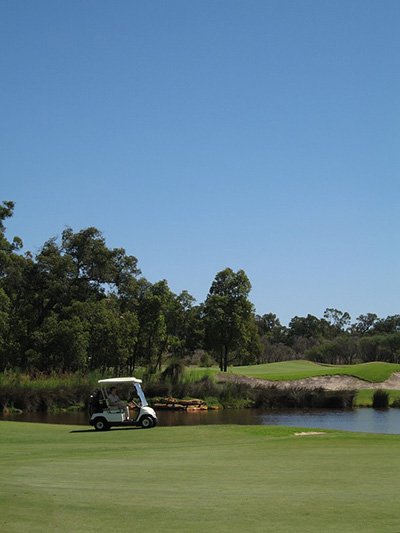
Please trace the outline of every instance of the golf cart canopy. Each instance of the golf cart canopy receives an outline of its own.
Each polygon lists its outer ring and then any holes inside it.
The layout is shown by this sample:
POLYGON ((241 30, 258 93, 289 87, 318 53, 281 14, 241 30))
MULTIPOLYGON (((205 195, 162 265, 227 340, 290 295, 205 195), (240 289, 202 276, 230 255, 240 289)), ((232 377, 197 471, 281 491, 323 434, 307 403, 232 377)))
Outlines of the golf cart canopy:
POLYGON ((132 377, 121 377, 119 378, 113 378, 98 380, 98 383, 105 389, 108 385, 125 383, 129 383, 133 384, 134 388, 135 388, 143 406, 149 406, 146 398, 140 385, 142 382, 142 380, 132 377))
POLYGON ((110 378, 106 379, 98 380, 98 383, 103 384, 108 384, 129 383, 142 383, 142 380, 138 379, 134 377, 122 377, 118 378, 110 378))

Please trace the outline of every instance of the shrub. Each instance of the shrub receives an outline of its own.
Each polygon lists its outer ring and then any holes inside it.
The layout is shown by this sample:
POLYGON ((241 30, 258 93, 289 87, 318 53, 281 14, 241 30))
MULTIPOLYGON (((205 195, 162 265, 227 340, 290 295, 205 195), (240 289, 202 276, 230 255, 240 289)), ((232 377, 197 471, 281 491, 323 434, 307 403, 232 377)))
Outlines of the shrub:
POLYGON ((253 407, 254 403, 253 395, 251 387, 245 384, 237 383, 231 383, 229 382, 219 386, 220 390, 220 401, 224 407, 232 408, 253 407))
POLYGON ((343 409, 352 408, 356 395, 356 391, 324 391, 324 394, 318 395, 315 407, 323 409, 343 409))
POLYGON ((55 385, 50 388, 44 384, 33 386, 30 384, 21 383, 17 384, 12 384, 2 387, 0 393, 0 410, 8 409, 12 405, 17 409, 28 412, 54 410, 55 408, 66 409, 81 404, 86 406, 93 387, 89 384, 76 385, 55 385))
POLYGON ((148 383, 143 387, 145 395, 149 398, 156 397, 167 397, 171 395, 171 385, 166 382, 156 382, 152 383, 148 383))
POLYGON ((172 359, 161 375, 164 380, 170 381, 176 384, 183 375, 185 371, 185 364, 184 360, 180 359, 172 359))
POLYGON ((301 409, 299 408, 343 409, 352 407, 355 396, 355 391, 326 391, 320 388, 311 390, 301 388, 281 389, 275 387, 271 387, 266 389, 258 389, 255 396, 254 403, 255 407, 292 409, 293 408, 301 409))
POLYGON ((207 406, 207 407, 211 408, 214 407, 221 408, 223 407, 218 398, 214 397, 205 397, 204 400, 207 406))
POLYGON ((207 397, 215 397, 219 398, 221 389, 219 385, 212 379, 206 376, 196 383, 186 383, 187 391, 186 396, 198 397, 203 399, 207 397))
POLYGON ((214 363, 214 361, 211 356, 208 352, 205 352, 201 355, 200 360, 200 365, 203 367, 212 367, 214 363))
POLYGON ((389 407, 389 393, 385 391, 379 389, 375 391, 373 396, 372 407, 376 409, 385 409, 389 407))

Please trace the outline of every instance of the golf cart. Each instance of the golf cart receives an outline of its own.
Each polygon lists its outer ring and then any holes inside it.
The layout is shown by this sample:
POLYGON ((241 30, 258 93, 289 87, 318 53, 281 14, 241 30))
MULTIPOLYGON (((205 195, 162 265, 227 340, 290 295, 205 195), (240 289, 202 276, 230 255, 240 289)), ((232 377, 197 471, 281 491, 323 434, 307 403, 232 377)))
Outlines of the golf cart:
POLYGON ((97 431, 106 430, 113 426, 126 427, 140 426, 143 428, 150 428, 155 426, 157 422, 157 417, 155 411, 149 406, 145 396, 141 387, 142 380, 132 377, 121 377, 119 378, 114 378, 99 380, 99 387, 91 397, 90 402, 90 423, 97 431), (128 403, 129 409, 122 407, 110 406, 107 393, 107 387, 114 387, 118 385, 123 387, 131 384, 131 397, 128 403))

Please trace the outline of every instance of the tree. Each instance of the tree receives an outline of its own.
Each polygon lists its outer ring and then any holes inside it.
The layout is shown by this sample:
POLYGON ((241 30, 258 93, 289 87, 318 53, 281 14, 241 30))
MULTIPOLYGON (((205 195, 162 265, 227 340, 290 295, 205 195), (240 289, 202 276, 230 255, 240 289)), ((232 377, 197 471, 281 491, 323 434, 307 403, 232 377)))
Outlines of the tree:
POLYGON ((72 316, 78 316, 83 323, 89 339, 86 366, 91 370, 100 368, 104 371, 108 368, 113 368, 115 373, 131 371, 131 359, 137 339, 138 322, 135 314, 128 311, 121 313, 118 299, 113 294, 99 301, 89 300, 85 302, 76 302, 66 312, 72 316))
POLYGON ((264 337, 271 344, 284 342, 286 333, 286 328, 282 326, 279 319, 276 315, 277 314, 269 313, 261 316, 256 314, 255 321, 260 337, 264 337))
POLYGON ((253 306, 248 299, 251 288, 250 282, 244 271, 240 270, 236 273, 229 267, 217 274, 211 286, 205 304, 204 313, 206 324, 206 333, 209 346, 219 355, 219 364, 221 371, 227 371, 228 365, 234 361, 229 357, 233 351, 242 348, 250 341, 254 324, 254 315, 253 306))
POLYGON ((248 325, 248 330, 246 335, 247 339, 245 343, 238 349, 233 353, 236 364, 243 365, 247 365, 260 364, 262 357, 263 351, 263 347, 255 322, 248 325))
POLYGON ((80 293, 84 289, 89 293, 91 289, 97 292, 104 292, 108 284, 117 287, 126 285, 132 277, 137 276, 140 272, 137 268, 137 259, 132 256, 127 256, 124 249, 119 248, 109 249, 106 245, 105 240, 101 232, 92 226, 76 233, 70 228, 65 229, 62 234, 62 244, 61 246, 63 253, 71 259, 71 278, 75 282, 80 293))
POLYGON ((383 361, 393 363, 398 363, 400 360, 400 333, 392 333, 390 334, 367 336, 360 337, 359 342, 359 351, 362 362, 379 361, 383 361))
POLYGON ((290 338, 296 337, 315 338, 323 337, 326 335, 329 325, 327 321, 323 319, 319 319, 312 315, 308 314, 307 317, 300 317, 296 316, 292 318, 289 324, 289 329, 288 334, 290 338))
POLYGON ((171 351, 180 352, 181 333, 184 328, 185 316, 185 305, 190 307, 192 298, 187 293, 182 296, 182 300, 171 292, 165 279, 153 284, 144 278, 140 278, 135 286, 131 284, 130 290, 125 292, 123 308, 131 310, 137 314, 138 326, 137 340, 132 360, 133 369, 137 364, 145 366, 152 372, 161 367, 163 360, 171 351))
POLYGON ((0 330, 0 372, 8 367, 20 365, 26 337, 26 324, 21 315, 21 311, 24 307, 25 285, 25 273, 31 261, 17 253, 22 247, 22 240, 18 237, 14 237, 12 241, 8 240, 5 234, 5 220, 13 216, 14 208, 14 202, 4 201, 0 207, 0 330))
POLYGON ((307 359, 313 361, 328 364, 352 364, 354 358, 357 353, 357 338, 347 332, 342 334, 331 340, 327 340, 308 349, 305 354, 307 359))
POLYGON ((262 355, 259 362, 260 364, 264 363, 268 363, 292 360, 296 358, 294 349, 282 343, 271 343, 269 340, 267 335, 264 335, 261 339, 262 351, 262 355))
POLYGON ((345 312, 332 308, 327 308, 324 313, 324 319, 329 323, 330 327, 330 336, 334 337, 343 333, 347 329, 350 324, 351 318, 349 313, 345 312))
POLYGON ((7 362, 7 356, 8 346, 6 341, 7 335, 9 328, 9 318, 10 300, 4 290, 0 286, 0 372, 6 367, 7 362))
POLYGON ((400 315, 392 315, 382 319, 377 319, 373 326, 373 333, 400 333, 400 315))
POLYGON ((84 325, 77 315, 70 318, 62 318, 52 313, 32 335, 31 347, 26 352, 26 367, 32 369, 44 371, 71 372, 86 370, 86 359, 88 344, 88 335, 84 328, 84 325))
POLYGON ((355 323, 352 328, 354 332, 363 335, 373 330, 378 321, 378 316, 373 313, 368 313, 365 315, 361 315, 357 318, 355 323))
POLYGON ((0 256, 3 260, 3 254, 9 254, 22 248, 22 240, 18 237, 14 237, 12 242, 8 241, 5 235, 5 225, 4 223, 7 218, 11 218, 13 215, 15 205, 14 202, 8 201, 4 201, 0 207, 0 256))

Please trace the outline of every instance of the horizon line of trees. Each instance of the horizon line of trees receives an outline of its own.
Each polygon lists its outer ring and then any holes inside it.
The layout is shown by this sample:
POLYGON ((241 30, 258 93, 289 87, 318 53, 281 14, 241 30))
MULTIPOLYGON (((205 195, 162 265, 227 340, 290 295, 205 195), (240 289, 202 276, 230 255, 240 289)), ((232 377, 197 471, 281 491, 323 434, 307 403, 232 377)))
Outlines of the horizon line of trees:
POLYGON ((133 373, 137 367, 145 367, 152 373, 166 363, 197 361, 206 366, 217 362, 223 372, 232 364, 256 364, 301 358, 332 364, 350 364, 357 360, 400 362, 400 314, 383 319, 372 313, 361 315, 352 324, 350 314, 327 307, 322 319, 311 315, 293 317, 288 326, 283 326, 275 314, 257 315, 249 298, 251 284, 243 269, 236 272, 229 268, 217 273, 204 303, 196 304, 195 300, 186 290, 177 295, 171 291, 166 280, 152 283, 142 276, 134 256, 127 255, 123 248, 109 249, 101 232, 92 226, 74 233, 73 228, 65 228, 60 239, 49 238, 37 254, 22 253, 22 240, 16 236, 10 242, 5 236, 5 223, 14 213, 14 203, 6 200, 0 207, 0 372, 17 368, 25 372, 70 372, 113 369, 115 373, 133 373))

